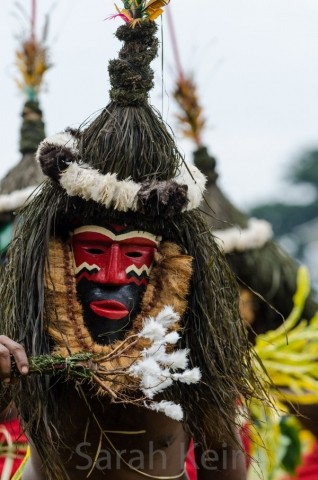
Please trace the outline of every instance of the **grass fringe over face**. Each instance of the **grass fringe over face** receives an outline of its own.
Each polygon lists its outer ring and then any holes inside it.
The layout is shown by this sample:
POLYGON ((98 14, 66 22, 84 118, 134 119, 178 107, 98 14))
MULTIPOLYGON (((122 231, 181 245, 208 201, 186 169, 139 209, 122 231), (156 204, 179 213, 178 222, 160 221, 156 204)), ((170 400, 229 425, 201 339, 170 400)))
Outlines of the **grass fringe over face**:
MULTIPOLYGON (((139 229, 162 235, 164 240, 171 241, 181 246, 185 252, 193 257, 193 276, 187 311, 182 320, 183 328, 181 347, 190 349, 190 367, 199 367, 202 373, 202 381, 197 385, 180 385, 167 392, 164 397, 181 404, 185 414, 185 429, 201 444, 211 436, 222 438, 232 433, 237 420, 237 400, 242 396, 247 399, 254 395, 262 397, 262 388, 252 369, 252 352, 249 347, 244 327, 239 316, 237 287, 226 260, 219 250, 199 212, 193 211, 166 221, 159 217, 156 221, 137 214, 108 211, 96 204, 75 198, 69 198, 61 188, 47 181, 40 194, 23 210, 8 256, 8 261, 5 273, 2 277, 0 292, 2 300, 1 321, 1 332, 23 343, 29 356, 51 353, 51 346, 45 322, 44 285, 43 278, 50 236, 60 236, 65 239, 66 234, 78 221, 90 223, 94 220, 100 222, 131 225, 139 229)), ((15 388, 14 396, 24 424, 34 442, 45 465, 45 472, 48 478, 68 478, 60 462, 58 450, 65 440, 63 433, 68 427, 59 423, 60 411, 64 407, 59 403, 58 385, 52 385, 48 376, 33 376, 22 379, 15 388), (46 464, 47 457, 51 461, 46 464)))

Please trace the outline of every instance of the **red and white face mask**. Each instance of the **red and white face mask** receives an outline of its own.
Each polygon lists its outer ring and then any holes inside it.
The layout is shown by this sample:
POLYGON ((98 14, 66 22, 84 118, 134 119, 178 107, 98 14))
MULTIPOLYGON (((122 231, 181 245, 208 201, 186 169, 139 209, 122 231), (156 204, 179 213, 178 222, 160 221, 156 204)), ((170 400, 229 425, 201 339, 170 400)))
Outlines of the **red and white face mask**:
POLYGON ((73 233, 72 242, 75 265, 75 275, 78 282, 83 278, 95 283, 107 285, 126 285, 133 282, 137 285, 147 285, 155 253, 158 245, 159 239, 150 233, 139 231, 134 231, 124 232, 122 227, 113 226, 111 230, 95 225, 88 225, 76 229, 73 233))
POLYGON ((135 231, 129 231, 123 227, 113 226, 106 228, 94 225, 86 225, 74 230, 72 238, 72 245, 75 264, 75 274, 77 282, 77 291, 78 297, 83 307, 84 322, 92 337, 97 343, 106 344, 122 338, 140 309, 142 295, 147 285, 159 239, 149 232, 135 231))

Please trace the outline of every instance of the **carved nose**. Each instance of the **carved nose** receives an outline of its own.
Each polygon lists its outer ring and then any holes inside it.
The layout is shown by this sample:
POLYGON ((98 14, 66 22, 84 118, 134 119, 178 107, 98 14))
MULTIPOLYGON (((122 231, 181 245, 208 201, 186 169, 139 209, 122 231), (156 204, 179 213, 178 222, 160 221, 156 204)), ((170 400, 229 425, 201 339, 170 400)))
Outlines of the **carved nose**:
POLYGON ((104 279, 105 284, 115 285, 124 283, 126 278, 126 273, 123 268, 121 259, 120 248, 119 244, 112 244, 110 248, 110 253, 108 259, 107 265, 105 265, 105 281, 104 279))

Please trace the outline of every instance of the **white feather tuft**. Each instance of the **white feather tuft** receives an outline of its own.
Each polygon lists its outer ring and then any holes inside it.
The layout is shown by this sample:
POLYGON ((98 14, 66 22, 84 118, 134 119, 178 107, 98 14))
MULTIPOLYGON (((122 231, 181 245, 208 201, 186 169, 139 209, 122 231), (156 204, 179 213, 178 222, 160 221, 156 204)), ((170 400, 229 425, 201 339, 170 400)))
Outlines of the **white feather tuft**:
POLYGON ((163 376, 159 378, 150 376, 146 376, 142 379, 140 387, 145 396, 150 399, 154 398, 155 395, 162 392, 165 389, 171 386, 173 382, 173 380, 170 376, 166 377, 163 377, 163 376))
POLYGON ((173 419, 173 420, 180 421, 183 419, 183 412, 181 406, 172 402, 166 401, 163 401, 159 402, 153 402, 150 404, 145 403, 145 407, 151 410, 164 413, 167 416, 173 419))
POLYGON ((156 320, 157 322, 165 327, 169 327, 172 326, 180 320, 180 318, 179 314, 175 312, 171 306, 167 306, 157 315, 156 320))
POLYGON ((144 325, 142 329, 139 334, 140 338, 141 337, 147 338, 154 341, 162 340, 164 338, 166 331, 162 324, 158 323, 154 318, 150 317, 151 318, 147 318, 144 322, 144 325))
MULTIPOLYGON (((151 400, 158 394, 177 381, 188 384, 199 382, 201 376, 199 368, 187 369, 189 349, 182 349, 171 352, 166 351, 167 346, 174 344, 179 340, 179 334, 175 331, 167 333, 167 328, 175 325, 179 319, 179 315, 175 312, 171 306, 167 306, 155 317, 150 317, 144 320, 144 325, 139 335, 152 341, 149 347, 143 349, 141 353, 141 359, 136 362, 128 369, 128 373, 133 377, 139 379, 139 386, 145 397, 151 400)), ((167 415, 179 420, 182 419, 182 411, 180 406, 166 402, 154 402, 149 405, 157 405, 151 409, 163 408, 156 411, 163 411, 167 415)))
POLYGON ((172 345, 177 343, 180 338, 180 336, 177 331, 172 331, 165 336, 164 341, 167 345, 168 344, 172 345))
POLYGON ((179 369, 183 370, 187 368, 188 364, 188 358, 187 358, 189 351, 188 349, 184 349, 180 350, 177 350, 174 352, 167 354, 166 355, 163 363, 171 370, 174 371, 179 369))
POLYGON ((150 357, 147 357, 132 365, 129 369, 129 373, 136 376, 140 376, 142 379, 145 375, 154 377, 160 377, 162 371, 159 364, 158 363, 154 358, 150 357))
POLYGON ((194 367, 196 368, 185 370, 184 372, 180 373, 173 374, 173 379, 176 380, 180 381, 182 383, 191 384, 199 382, 201 378, 201 373, 199 369, 200 368, 194 367))
POLYGON ((164 362, 166 357, 165 346, 162 342, 155 342, 153 345, 148 348, 144 349, 141 353, 142 357, 147 358, 145 357, 150 357, 156 360, 157 362, 162 363, 164 362))

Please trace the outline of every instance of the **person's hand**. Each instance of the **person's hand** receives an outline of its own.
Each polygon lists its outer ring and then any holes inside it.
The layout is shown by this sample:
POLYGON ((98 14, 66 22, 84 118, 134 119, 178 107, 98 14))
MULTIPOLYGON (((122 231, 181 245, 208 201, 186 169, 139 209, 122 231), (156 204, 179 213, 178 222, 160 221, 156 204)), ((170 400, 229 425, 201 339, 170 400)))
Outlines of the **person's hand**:
POLYGON ((9 383, 12 381, 11 358, 13 357, 15 361, 17 368, 22 375, 26 375, 29 370, 29 365, 26 353, 22 345, 14 341, 8 337, 0 334, 0 377, 1 381, 5 383, 9 383))

